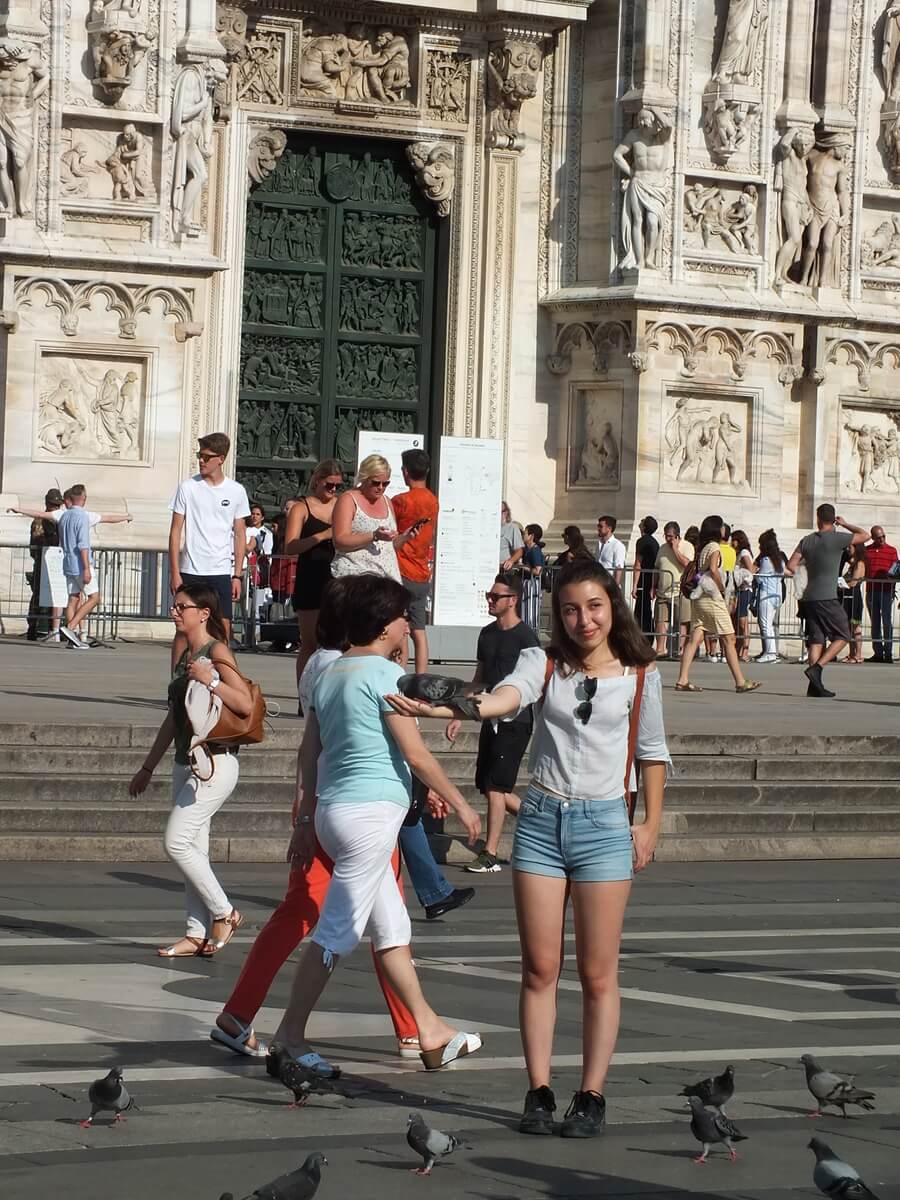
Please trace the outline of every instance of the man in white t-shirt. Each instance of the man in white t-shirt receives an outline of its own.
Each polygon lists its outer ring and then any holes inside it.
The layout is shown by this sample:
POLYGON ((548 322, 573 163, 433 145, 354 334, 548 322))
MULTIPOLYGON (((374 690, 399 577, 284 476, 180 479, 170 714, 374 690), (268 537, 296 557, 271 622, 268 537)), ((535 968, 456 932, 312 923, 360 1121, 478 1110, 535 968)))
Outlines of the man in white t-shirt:
POLYGON ((625 545, 613 535, 617 524, 616 517, 605 515, 598 518, 598 542, 597 559, 601 566, 614 578, 616 583, 621 586, 624 574, 625 562, 625 545))
MULTIPOLYGON (((246 549, 246 519, 251 515, 247 494, 242 485, 224 475, 223 466, 230 449, 230 440, 226 434, 218 432, 198 438, 199 473, 180 484, 170 504, 172 515, 169 536, 170 587, 174 595, 182 585, 205 584, 218 595, 220 613, 230 639, 233 602, 241 597, 246 549)), ((186 646, 183 637, 177 634, 173 646, 173 663, 177 661, 186 646)))

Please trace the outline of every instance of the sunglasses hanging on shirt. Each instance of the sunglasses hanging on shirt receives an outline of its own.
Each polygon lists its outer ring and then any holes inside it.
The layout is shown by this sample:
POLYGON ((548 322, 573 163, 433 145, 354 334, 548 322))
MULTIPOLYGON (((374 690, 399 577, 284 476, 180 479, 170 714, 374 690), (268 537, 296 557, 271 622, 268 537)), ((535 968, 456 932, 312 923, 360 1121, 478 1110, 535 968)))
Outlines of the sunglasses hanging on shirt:
POLYGON ((582 685, 586 699, 577 706, 575 711, 575 715, 582 725, 586 725, 590 719, 592 712, 592 702, 597 690, 598 682, 596 678, 590 677, 585 677, 583 681, 582 685))

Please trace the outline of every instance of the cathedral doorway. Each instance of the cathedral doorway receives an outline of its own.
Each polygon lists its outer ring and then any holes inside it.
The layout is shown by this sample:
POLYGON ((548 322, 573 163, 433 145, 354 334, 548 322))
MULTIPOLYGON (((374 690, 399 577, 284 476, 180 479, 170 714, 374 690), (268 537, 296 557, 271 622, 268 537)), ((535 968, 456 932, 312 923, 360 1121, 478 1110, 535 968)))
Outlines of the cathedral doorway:
POLYGON ((249 194, 247 213, 236 471, 251 497, 272 509, 304 489, 314 463, 321 458, 337 457, 350 473, 354 468, 357 429, 424 433, 427 446, 439 422, 447 264, 439 218, 416 186, 403 143, 293 133, 275 171, 249 194))

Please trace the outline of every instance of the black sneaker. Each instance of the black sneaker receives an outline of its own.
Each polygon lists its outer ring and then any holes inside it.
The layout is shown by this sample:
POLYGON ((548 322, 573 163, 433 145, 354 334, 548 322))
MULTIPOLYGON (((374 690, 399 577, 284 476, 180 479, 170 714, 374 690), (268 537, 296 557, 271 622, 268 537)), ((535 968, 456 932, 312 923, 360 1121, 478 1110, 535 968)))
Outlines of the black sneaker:
POLYGON ((529 1090, 526 1095, 523 1114, 519 1124, 519 1133, 539 1135, 550 1135, 553 1131, 553 1114, 556 1109, 554 1093, 548 1086, 543 1086, 536 1089, 529 1090))
POLYGON ((561 1136, 567 1138, 584 1138, 600 1135, 605 1121, 605 1100, 603 1096, 591 1091, 576 1092, 566 1113, 561 1129, 561 1136))
POLYGON ((457 888, 452 890, 450 894, 440 901, 425 907, 425 914, 427 921, 435 920, 468 903, 476 894, 474 888, 457 888))

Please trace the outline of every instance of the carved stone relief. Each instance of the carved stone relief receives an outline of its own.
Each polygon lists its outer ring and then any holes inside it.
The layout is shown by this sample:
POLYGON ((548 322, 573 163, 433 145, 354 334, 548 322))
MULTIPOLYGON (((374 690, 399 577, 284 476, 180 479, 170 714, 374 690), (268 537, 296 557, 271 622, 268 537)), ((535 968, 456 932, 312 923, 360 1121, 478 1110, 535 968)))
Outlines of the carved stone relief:
POLYGON ((251 210, 248 215, 246 231, 246 254, 248 258, 280 259, 286 262, 323 262, 322 241, 325 226, 318 210, 288 211, 279 207, 262 206, 251 210))
POLYGON ((343 330, 355 332, 383 332, 389 334, 414 335, 419 332, 421 303, 418 284, 396 279, 389 280, 366 277, 344 276, 341 281, 339 327, 343 330))
POLYGON ((418 364, 416 348, 381 345, 362 345, 346 342, 338 345, 337 379, 338 393, 342 396, 403 401, 413 403, 418 400, 418 364))
POLYGON ((197 238, 201 231, 198 208, 201 195, 208 178, 207 163, 213 152, 213 91, 226 78, 227 68, 219 59, 208 59, 202 64, 189 64, 182 69, 176 82, 170 121, 170 130, 176 146, 172 188, 173 233, 197 238))
POLYGON ((425 92, 426 114, 429 119, 447 123, 465 124, 467 120, 469 87, 471 71, 471 55, 442 50, 434 50, 428 52, 425 81, 425 92))
POLYGON ((645 107, 637 114, 635 126, 614 150, 613 161, 623 175, 623 190, 621 216, 621 268, 660 268, 665 215, 669 197, 670 173, 670 141, 673 127, 669 116, 645 107))
POLYGON ((501 43, 495 43, 489 49, 486 67, 486 106, 490 115, 489 145, 494 148, 521 151, 526 143, 518 128, 523 103, 537 96, 539 74, 543 59, 543 48, 534 42, 509 38, 501 43))
POLYGON ((840 412, 839 449, 840 493, 847 496, 879 495, 897 498, 900 494, 900 409, 855 408, 843 404, 840 412))
POLYGON ((900 214, 893 214, 887 219, 871 225, 861 241, 861 266, 863 270, 887 270, 900 271, 900 214))
POLYGON ((318 434, 318 406, 280 401, 243 401, 239 407, 237 450, 240 459, 279 459, 293 461, 317 458, 318 434))
POLYGON ((129 122, 118 129, 85 121, 71 126, 63 131, 67 144, 60 156, 60 185, 63 201, 76 199, 100 199, 156 204, 157 189, 154 177, 154 129, 129 122))
POLYGON ((777 148, 775 188, 781 191, 782 242, 776 259, 775 286, 795 282, 804 287, 839 288, 843 230, 850 220, 850 175, 847 163, 851 146, 850 137, 844 132, 818 134, 814 141, 811 133, 803 129, 790 129, 783 137, 777 148))
POLYGON ((888 0, 882 17, 880 55, 881 80, 885 95, 880 114, 881 138, 890 175, 895 182, 900 178, 900 5, 894 0, 888 0))
POLYGON ((234 55, 231 73, 234 101, 246 101, 259 104, 280 105, 284 103, 284 79, 286 34, 278 31, 266 31, 258 29, 248 39, 243 47, 234 55))
POLYGON ((45 308, 55 309, 59 314, 60 329, 66 336, 77 337, 79 329, 79 316, 100 301, 108 312, 118 318, 118 337, 125 339, 135 339, 138 319, 143 313, 149 313, 155 303, 161 304, 163 317, 175 317, 175 337, 180 340, 201 334, 203 326, 193 318, 193 293, 170 285, 127 284, 118 280, 92 280, 71 281, 51 276, 38 275, 15 279, 14 294, 20 309, 36 306, 36 301, 42 299, 45 308))
POLYGON ((568 483, 570 487, 618 490, 621 478, 622 418, 622 394, 620 388, 573 387, 570 394, 568 483))
POLYGON ((37 102, 50 85, 49 70, 38 49, 27 42, 1 38, 0 43, 0 214, 24 217, 32 216, 34 204, 34 168, 37 102))
POLYGON ((319 341, 269 336, 245 335, 241 341, 240 384, 242 390, 262 391, 275 394, 318 393, 321 376, 321 349, 319 341))
POLYGON ((393 432, 414 433, 416 429, 416 413, 400 410, 374 409, 364 409, 355 408, 338 410, 335 423, 334 457, 345 463, 355 463, 358 430, 371 430, 381 432, 393 432))
POLYGON ((685 245, 720 251, 724 248, 738 255, 759 255, 759 199, 757 187, 753 184, 746 184, 739 192, 736 184, 710 185, 702 181, 695 181, 686 187, 684 197, 684 213, 685 245))
POLYGON ((357 213, 345 212, 342 233, 342 261, 344 265, 385 269, 421 271, 423 262, 422 227, 418 218, 396 214, 377 215, 372 213, 357 213))
POLYGON ((755 100, 738 99, 723 94, 725 90, 716 84, 704 94, 703 102, 705 139, 712 160, 719 165, 725 165, 740 148, 747 145, 754 125, 758 119, 760 106, 755 100))
POLYGON ((410 41, 406 34, 392 28, 376 28, 354 22, 338 28, 326 28, 317 21, 304 23, 299 66, 299 94, 308 98, 367 104, 394 105, 407 103, 412 81, 410 71, 410 41))
POLYGON ((136 70, 153 45, 155 34, 147 28, 146 22, 141 15, 141 6, 134 4, 104 4, 102 0, 93 0, 87 24, 88 43, 93 70, 92 80, 98 96, 107 103, 122 104, 124 92, 134 84, 136 70))
POLYGON ((243 294, 243 319, 248 324, 280 325, 308 329, 322 329, 322 277, 308 273, 294 274, 248 270, 245 274, 243 294))
POLYGON ((723 494, 745 493, 751 487, 752 403, 750 399, 679 391, 668 395, 663 408, 661 462, 661 487, 669 491, 712 491, 723 494))
POLYGON ((765 33, 768 16, 769 0, 730 0, 722 45, 714 67, 712 79, 716 82, 746 84, 752 82, 765 44, 765 33))
POLYGON ((37 382, 38 402, 36 417, 34 456, 37 460, 65 459, 78 462, 145 461, 147 457, 145 442, 145 417, 149 393, 149 359, 146 355, 115 356, 97 352, 53 352, 45 350, 41 353, 37 382))
POLYGON ((252 182, 258 184, 270 176, 275 169, 287 146, 287 138, 285 133, 278 129, 267 129, 257 134, 252 140, 248 149, 248 172, 252 182))
POLYGON ((438 216, 443 217, 449 215, 452 195, 455 183, 455 159, 452 145, 445 142, 429 142, 419 141, 408 146, 406 151, 407 157, 415 172, 416 181, 421 191, 435 206, 438 216))

